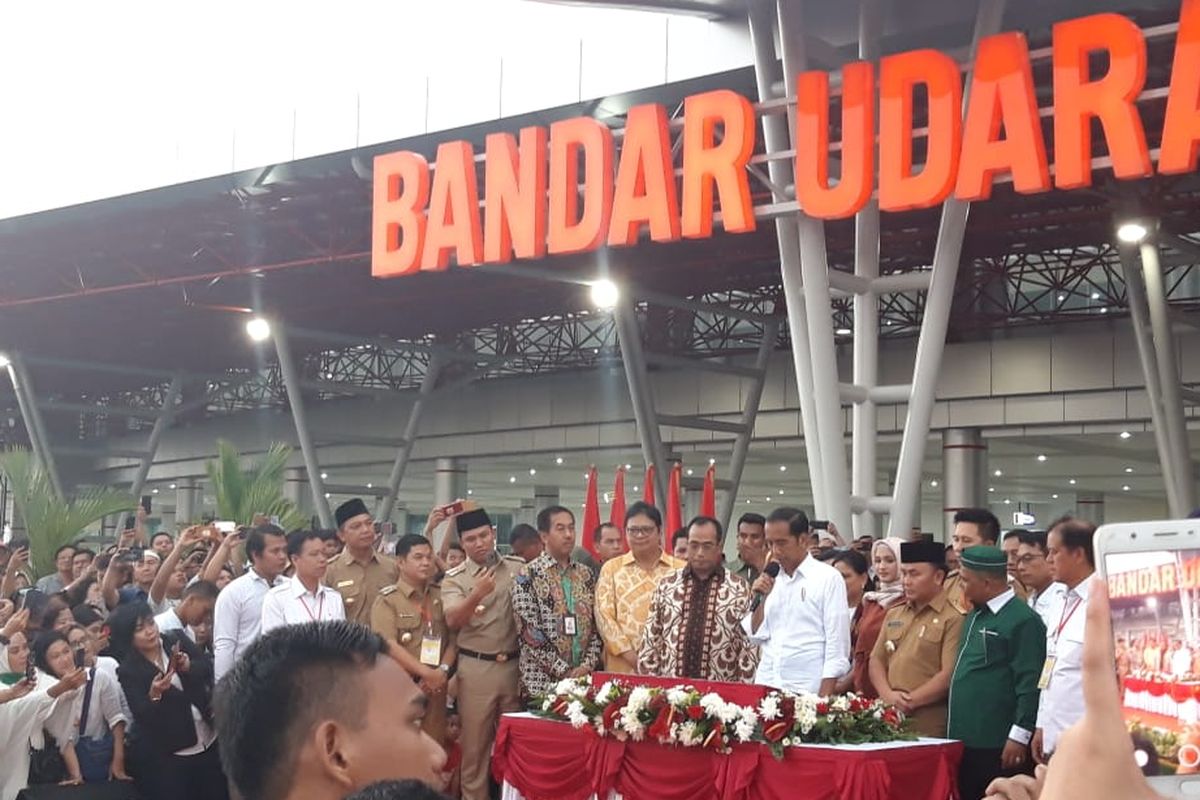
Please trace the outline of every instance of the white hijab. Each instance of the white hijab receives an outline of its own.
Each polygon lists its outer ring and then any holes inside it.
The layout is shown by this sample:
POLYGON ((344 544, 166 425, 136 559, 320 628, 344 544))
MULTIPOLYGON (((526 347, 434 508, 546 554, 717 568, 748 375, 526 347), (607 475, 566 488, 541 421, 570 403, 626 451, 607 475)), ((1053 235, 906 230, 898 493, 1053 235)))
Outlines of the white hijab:
MULTIPOLYGON (((874 601, 886 608, 904 597, 900 577, 897 573, 896 580, 888 582, 883 582, 876 576, 877 586, 876 590, 864 594, 864 601, 874 601)), ((900 547, 904 540, 898 537, 888 537, 877 541, 872 545, 871 556, 872 565, 877 550, 882 547, 887 548, 892 554, 895 560, 898 573, 901 561, 900 547)))

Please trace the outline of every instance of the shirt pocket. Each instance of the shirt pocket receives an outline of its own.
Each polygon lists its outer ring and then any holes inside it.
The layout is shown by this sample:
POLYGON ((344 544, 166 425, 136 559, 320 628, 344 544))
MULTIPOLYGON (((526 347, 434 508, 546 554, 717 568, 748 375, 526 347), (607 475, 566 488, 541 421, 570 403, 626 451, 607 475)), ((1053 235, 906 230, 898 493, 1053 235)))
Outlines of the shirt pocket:
POLYGON ((401 612, 397 612, 396 617, 397 638, 401 643, 406 645, 421 636, 422 630, 422 621, 420 615, 415 613, 401 612))
POLYGON ((939 661, 945 636, 945 625, 925 623, 917 627, 917 647, 919 655, 939 661))
POLYGON ((990 631, 982 632, 975 634, 983 638, 983 661, 986 666, 993 666, 1008 663, 1009 659, 1009 645, 1008 640, 996 632, 990 631))
POLYGON ((356 613, 362 605, 364 601, 364 583, 360 580, 354 580, 349 582, 345 581, 337 581, 334 588, 342 595, 345 608, 349 613, 356 613))

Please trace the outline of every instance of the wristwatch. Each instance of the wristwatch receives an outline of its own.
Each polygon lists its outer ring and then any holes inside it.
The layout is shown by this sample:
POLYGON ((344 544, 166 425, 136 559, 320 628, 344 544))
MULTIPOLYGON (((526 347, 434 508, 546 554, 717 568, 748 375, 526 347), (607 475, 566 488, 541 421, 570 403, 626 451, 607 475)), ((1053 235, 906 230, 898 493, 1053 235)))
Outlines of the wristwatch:
POLYGON ((450 665, 442 663, 438 665, 438 669, 440 670, 448 676, 451 671, 450 665))

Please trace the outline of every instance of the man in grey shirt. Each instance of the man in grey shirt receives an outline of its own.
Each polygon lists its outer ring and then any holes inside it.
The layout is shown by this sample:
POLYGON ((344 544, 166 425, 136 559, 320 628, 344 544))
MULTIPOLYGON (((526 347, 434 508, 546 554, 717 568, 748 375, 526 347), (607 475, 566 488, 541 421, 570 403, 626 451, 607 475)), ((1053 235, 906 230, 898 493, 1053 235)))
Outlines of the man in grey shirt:
POLYGON ((48 595, 58 594, 74 581, 73 564, 75 549, 72 545, 64 545, 55 552, 55 562, 56 572, 42 577, 37 581, 36 589, 48 595))

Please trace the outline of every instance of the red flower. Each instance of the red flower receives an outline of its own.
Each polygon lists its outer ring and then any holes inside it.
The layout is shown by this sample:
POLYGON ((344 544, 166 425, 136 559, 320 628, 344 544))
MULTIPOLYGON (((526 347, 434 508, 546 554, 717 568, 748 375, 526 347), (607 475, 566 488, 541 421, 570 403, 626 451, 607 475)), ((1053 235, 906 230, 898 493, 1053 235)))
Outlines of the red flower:
POLYGON ((628 696, 623 694, 603 709, 602 720, 603 725, 606 730, 614 730, 617 726, 621 711, 627 704, 628 696))
POLYGON ((901 723, 901 718, 899 713, 895 708, 889 707, 883 712, 882 719, 885 723, 892 727, 898 728, 901 723))
POLYGON ((713 727, 701 746, 706 747, 711 747, 715 749, 721 749, 724 744, 723 733, 724 731, 723 724, 718 720, 714 722, 713 727))
POLYGON ((705 711, 700 705, 694 705, 687 708, 686 712, 687 718, 693 721, 701 721, 705 716, 705 711))
POLYGON ((829 713, 829 705, 823 702, 817 703, 816 712, 819 715, 825 715, 829 713))
POLYGON ((773 743, 781 741, 790 732, 792 725, 792 721, 777 720, 772 722, 764 723, 763 735, 768 741, 773 743))
POLYGON ((666 739, 670 736, 671 727, 674 716, 674 708, 667 706, 659 712, 657 717, 654 721, 647 729, 647 735, 652 738, 657 739, 666 739))

